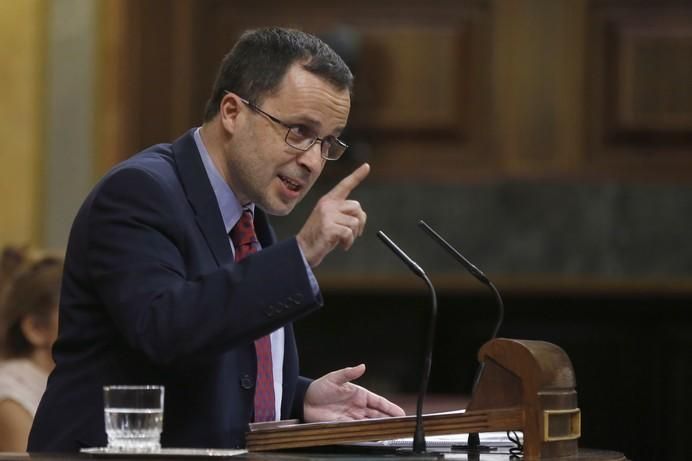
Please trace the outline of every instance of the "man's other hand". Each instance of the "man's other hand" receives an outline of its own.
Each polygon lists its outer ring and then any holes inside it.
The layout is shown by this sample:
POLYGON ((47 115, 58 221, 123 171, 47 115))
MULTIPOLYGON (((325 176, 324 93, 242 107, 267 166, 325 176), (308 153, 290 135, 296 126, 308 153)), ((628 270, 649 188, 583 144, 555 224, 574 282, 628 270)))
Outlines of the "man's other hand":
POLYGON ((312 268, 318 266, 327 254, 338 246, 346 250, 350 248, 356 238, 363 234, 367 216, 358 201, 348 199, 349 194, 368 176, 370 169, 369 164, 365 163, 339 182, 336 186, 319 200, 303 227, 296 237, 299 245, 306 259, 312 268))
POLYGON ((384 398, 350 382, 362 376, 365 371, 365 365, 361 364, 355 367, 345 368, 331 372, 312 382, 308 388, 304 401, 304 417, 306 422, 355 420, 369 418, 405 416, 403 409, 384 398))

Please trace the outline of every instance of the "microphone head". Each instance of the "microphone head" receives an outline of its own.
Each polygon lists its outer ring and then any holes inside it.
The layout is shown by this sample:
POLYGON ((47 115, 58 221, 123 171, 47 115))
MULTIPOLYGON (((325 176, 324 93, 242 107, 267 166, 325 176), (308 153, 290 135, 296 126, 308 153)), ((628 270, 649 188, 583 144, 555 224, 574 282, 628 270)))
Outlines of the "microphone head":
POLYGON ((422 278, 426 278, 426 275, 422 268, 416 263, 402 250, 380 229, 377 233, 378 238, 396 254, 410 269, 414 274, 422 278))
POLYGON ((476 278, 487 286, 490 282, 486 275, 467 259, 438 233, 422 220, 418 220, 419 227, 423 230, 434 240, 456 259, 461 264, 476 278))

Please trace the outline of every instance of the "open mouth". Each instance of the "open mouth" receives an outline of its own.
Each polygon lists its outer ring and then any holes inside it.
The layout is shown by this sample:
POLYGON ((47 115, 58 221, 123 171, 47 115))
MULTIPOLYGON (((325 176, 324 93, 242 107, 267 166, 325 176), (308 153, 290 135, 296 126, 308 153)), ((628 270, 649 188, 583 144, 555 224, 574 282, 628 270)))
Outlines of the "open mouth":
POLYGON ((292 180, 291 179, 281 175, 279 175, 279 178, 289 190, 296 192, 300 191, 302 189, 302 185, 299 183, 292 180))

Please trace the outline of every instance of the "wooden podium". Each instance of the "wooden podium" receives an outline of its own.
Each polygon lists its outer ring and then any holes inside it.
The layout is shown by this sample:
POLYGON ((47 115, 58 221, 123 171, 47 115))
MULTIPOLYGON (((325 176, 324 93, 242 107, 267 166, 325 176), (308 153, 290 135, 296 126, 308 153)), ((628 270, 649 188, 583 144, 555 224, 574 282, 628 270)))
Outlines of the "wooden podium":
MULTIPOLYGON (((576 381, 571 362, 565 352, 556 345, 541 341, 506 339, 500 338, 487 343, 478 351, 482 369, 467 410, 425 415, 423 419, 426 435, 462 434, 472 432, 523 431, 524 460, 564 459, 575 460, 626 460, 622 454, 579 449, 578 442, 581 432, 580 411, 577 404, 576 381)), ((352 442, 386 440, 412 436, 415 425, 415 416, 360 420, 356 421, 311 423, 277 422, 252 424, 247 435, 247 448, 251 451, 260 451, 329 445, 352 442)))

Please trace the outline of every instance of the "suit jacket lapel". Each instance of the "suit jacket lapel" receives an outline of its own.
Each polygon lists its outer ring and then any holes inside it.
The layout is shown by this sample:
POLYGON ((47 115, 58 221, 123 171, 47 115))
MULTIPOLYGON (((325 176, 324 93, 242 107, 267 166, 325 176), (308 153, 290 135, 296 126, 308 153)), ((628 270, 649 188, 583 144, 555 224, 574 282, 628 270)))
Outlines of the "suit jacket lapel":
POLYGON ((219 206, 205 170, 198 150, 194 141, 193 130, 189 131, 173 143, 172 148, 180 179, 189 201, 195 213, 197 223, 207 242, 218 265, 233 263, 233 255, 220 211, 219 206))

